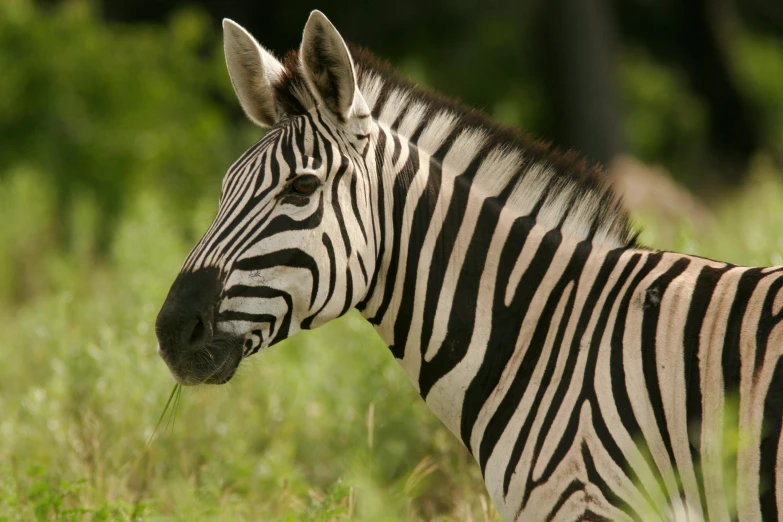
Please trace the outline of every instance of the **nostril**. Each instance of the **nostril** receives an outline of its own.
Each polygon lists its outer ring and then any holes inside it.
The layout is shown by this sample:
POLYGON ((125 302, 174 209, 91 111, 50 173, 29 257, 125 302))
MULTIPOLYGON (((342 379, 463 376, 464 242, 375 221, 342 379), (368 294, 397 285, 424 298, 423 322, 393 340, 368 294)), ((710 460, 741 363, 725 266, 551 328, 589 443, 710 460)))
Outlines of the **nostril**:
POLYGON ((182 271, 173 283, 156 319, 155 332, 159 342, 160 353, 169 365, 188 364, 194 355, 206 355, 200 352, 211 348, 215 333, 216 308, 219 304, 219 296, 222 286, 220 271, 215 266, 191 271, 182 271))
POLYGON ((203 320, 199 317, 197 317, 191 328, 190 334, 188 338, 188 345, 191 347, 200 347, 205 344, 206 338, 206 327, 203 320))

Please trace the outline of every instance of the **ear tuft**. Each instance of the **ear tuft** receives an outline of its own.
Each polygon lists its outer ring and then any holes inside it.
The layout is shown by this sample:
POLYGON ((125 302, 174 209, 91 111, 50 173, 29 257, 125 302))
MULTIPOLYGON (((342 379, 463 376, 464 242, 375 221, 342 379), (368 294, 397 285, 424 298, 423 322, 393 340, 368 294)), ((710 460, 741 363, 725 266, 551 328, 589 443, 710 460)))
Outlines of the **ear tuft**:
POLYGON ((277 105, 272 85, 283 75, 284 69, 282 65, 272 54, 267 51, 242 27, 229 19, 223 19, 224 39, 224 49, 228 71, 236 94, 244 111, 253 122, 264 127, 271 126, 278 120, 277 105))
POLYGON ((315 9, 310 15, 304 30, 299 56, 303 72, 308 84, 322 103, 342 121, 348 120, 353 114, 356 98, 362 98, 357 87, 354 65, 347 47, 339 33, 323 13, 315 9))

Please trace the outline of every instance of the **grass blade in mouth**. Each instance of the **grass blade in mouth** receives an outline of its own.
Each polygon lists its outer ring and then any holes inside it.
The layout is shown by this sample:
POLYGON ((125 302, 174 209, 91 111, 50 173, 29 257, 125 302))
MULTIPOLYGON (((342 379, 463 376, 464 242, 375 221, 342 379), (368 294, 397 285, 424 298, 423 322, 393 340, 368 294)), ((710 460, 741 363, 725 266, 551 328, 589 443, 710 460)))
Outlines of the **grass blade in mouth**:
POLYGON ((162 413, 146 445, 147 449, 149 447, 163 420, 172 403, 172 399, 174 401, 171 414, 167 423, 167 428, 172 423, 172 419, 176 412, 175 412, 181 393, 181 384, 176 383, 169 397, 162 413))
POLYGON ((166 429, 169 430, 174 424, 180 402, 181 395, 182 391, 182 386, 179 384, 175 384, 174 395, 174 401, 171 408, 171 412, 168 419, 166 429))

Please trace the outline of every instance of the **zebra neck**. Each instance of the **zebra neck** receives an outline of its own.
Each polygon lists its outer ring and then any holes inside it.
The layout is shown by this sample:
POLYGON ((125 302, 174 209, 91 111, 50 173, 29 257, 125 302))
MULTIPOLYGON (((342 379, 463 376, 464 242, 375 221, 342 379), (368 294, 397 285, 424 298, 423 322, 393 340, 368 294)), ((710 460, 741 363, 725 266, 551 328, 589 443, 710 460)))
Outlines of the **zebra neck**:
POLYGON ((512 300, 523 274, 532 279, 542 279, 549 268, 562 271, 581 241, 563 235, 559 230, 547 230, 530 217, 520 216, 516 209, 487 194, 468 179, 455 175, 441 160, 395 133, 388 133, 385 139, 389 146, 382 156, 389 167, 384 181, 378 219, 382 233, 375 285, 360 310, 375 327, 429 406, 456 435, 460 437, 460 420, 466 391, 483 360, 515 340, 498 337, 499 329, 490 326, 500 319, 492 314, 500 308, 518 311, 531 305, 532 295, 512 300))

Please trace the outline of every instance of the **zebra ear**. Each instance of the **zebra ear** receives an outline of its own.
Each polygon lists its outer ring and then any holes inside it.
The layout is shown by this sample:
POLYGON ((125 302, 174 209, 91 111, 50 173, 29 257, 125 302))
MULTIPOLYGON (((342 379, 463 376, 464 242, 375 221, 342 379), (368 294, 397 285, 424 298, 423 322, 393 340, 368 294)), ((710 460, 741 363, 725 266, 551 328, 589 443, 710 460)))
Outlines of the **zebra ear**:
POLYGON ((278 119, 277 108, 274 91, 272 85, 284 74, 284 67, 272 54, 267 51, 242 27, 231 20, 223 19, 224 39, 224 49, 228 71, 236 94, 244 111, 251 120, 262 127, 272 126, 278 119))
POLYGON ((360 116, 369 112, 366 103, 357 86, 354 65, 346 44, 339 33, 323 13, 315 9, 310 15, 305 27, 299 55, 302 68, 308 85, 322 103, 343 122, 355 116, 360 116))

